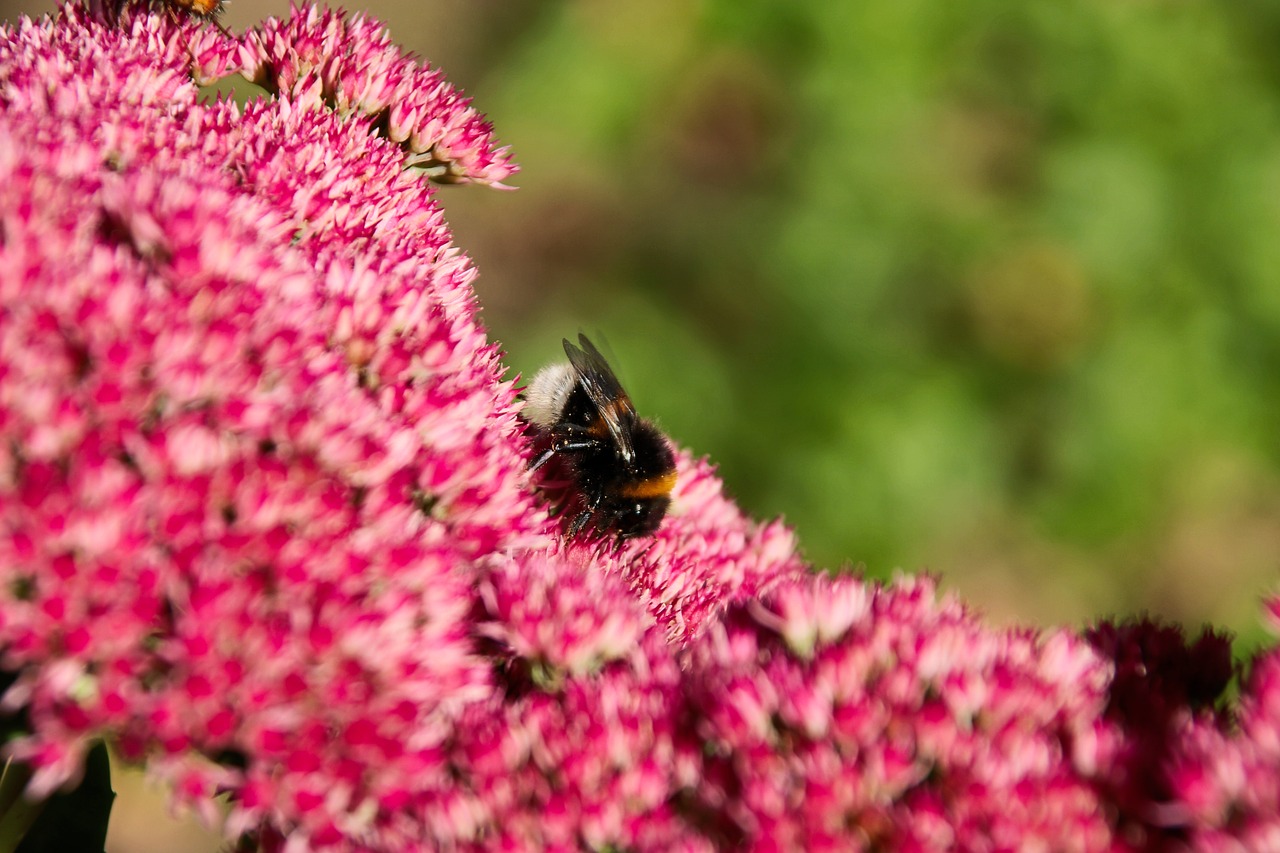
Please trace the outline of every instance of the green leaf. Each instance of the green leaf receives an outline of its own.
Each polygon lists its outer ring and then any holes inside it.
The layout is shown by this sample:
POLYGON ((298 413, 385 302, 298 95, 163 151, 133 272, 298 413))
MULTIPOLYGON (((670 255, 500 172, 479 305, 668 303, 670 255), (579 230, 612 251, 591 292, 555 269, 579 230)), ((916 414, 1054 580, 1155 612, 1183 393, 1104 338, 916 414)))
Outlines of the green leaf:
POLYGON ((111 787, 109 758, 105 744, 99 741, 86 756, 84 778, 74 790, 56 793, 44 801, 32 802, 20 794, 13 796, 14 789, 24 787, 31 773, 25 766, 10 764, 0 782, 0 797, 8 798, 8 805, 0 819, 0 853, 103 853, 111 808, 115 795, 111 787))

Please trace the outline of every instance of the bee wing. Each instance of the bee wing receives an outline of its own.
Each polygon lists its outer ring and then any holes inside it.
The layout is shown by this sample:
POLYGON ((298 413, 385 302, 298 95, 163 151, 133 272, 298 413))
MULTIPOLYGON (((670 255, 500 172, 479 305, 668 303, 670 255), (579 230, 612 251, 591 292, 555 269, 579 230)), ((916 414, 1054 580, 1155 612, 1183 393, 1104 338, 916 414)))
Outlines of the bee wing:
POLYGON ((604 358, 586 336, 580 333, 578 337, 581 349, 565 339, 563 343, 564 349, 589 399, 594 403, 614 440, 623 459, 629 463, 634 457, 630 427, 636 416, 633 404, 604 358))

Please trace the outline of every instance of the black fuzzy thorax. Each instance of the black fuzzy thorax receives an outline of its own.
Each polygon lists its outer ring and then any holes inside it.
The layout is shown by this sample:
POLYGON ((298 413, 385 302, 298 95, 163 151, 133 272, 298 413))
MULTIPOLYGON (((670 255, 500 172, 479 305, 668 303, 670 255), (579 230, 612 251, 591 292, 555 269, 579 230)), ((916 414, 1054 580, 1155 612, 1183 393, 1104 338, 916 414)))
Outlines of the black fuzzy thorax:
POLYGON ((633 452, 629 462, 605 425, 601 411, 580 386, 568 395, 559 420, 551 427, 527 424, 536 460, 550 449, 573 443, 587 445, 555 453, 541 469, 540 485, 570 536, 582 532, 593 538, 629 538, 655 533, 670 504, 669 488, 659 494, 646 494, 646 486, 674 473, 675 459, 668 440, 652 423, 627 411, 621 419, 624 430, 629 433, 633 452))

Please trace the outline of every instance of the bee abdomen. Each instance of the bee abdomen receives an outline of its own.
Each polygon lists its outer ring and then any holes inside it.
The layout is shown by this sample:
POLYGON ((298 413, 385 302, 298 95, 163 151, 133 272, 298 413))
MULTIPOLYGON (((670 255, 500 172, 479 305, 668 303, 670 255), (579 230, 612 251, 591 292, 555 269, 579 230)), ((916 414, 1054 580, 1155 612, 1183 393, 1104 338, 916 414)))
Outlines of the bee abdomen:
POLYGON ((645 478, 631 481, 619 488, 618 493, 626 498, 637 499, 647 499, 668 496, 676 483, 676 471, 672 469, 645 478))

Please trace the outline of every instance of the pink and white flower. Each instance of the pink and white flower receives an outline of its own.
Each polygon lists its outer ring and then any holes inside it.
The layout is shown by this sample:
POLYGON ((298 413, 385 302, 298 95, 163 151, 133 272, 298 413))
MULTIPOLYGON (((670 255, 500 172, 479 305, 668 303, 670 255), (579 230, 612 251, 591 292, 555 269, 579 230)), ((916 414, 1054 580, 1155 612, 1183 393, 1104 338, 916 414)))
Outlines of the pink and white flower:
POLYGON ((432 182, 502 185, 515 168, 481 116, 439 74, 403 54, 375 22, 305 7, 240 36, 131 1, 107 19, 69 3, 56 16, 0 30, 0 657, 7 725, 19 733, 5 753, 35 771, 28 793, 42 797, 77 778, 87 745, 101 738, 172 786, 174 800, 269 850, 979 850, 1270 849, 1280 845, 1280 663, 1274 648, 1253 659, 1233 707, 1222 698, 1236 671, 1227 637, 1140 621, 1075 631, 995 630, 923 577, 883 584, 811 574, 783 524, 752 522, 726 496, 710 464, 680 452, 672 508, 657 534, 614 550, 561 539, 530 479, 516 391, 477 317, 471 263, 451 241, 432 182), (267 95, 244 104, 202 98, 197 86, 234 73, 261 84, 267 95))

